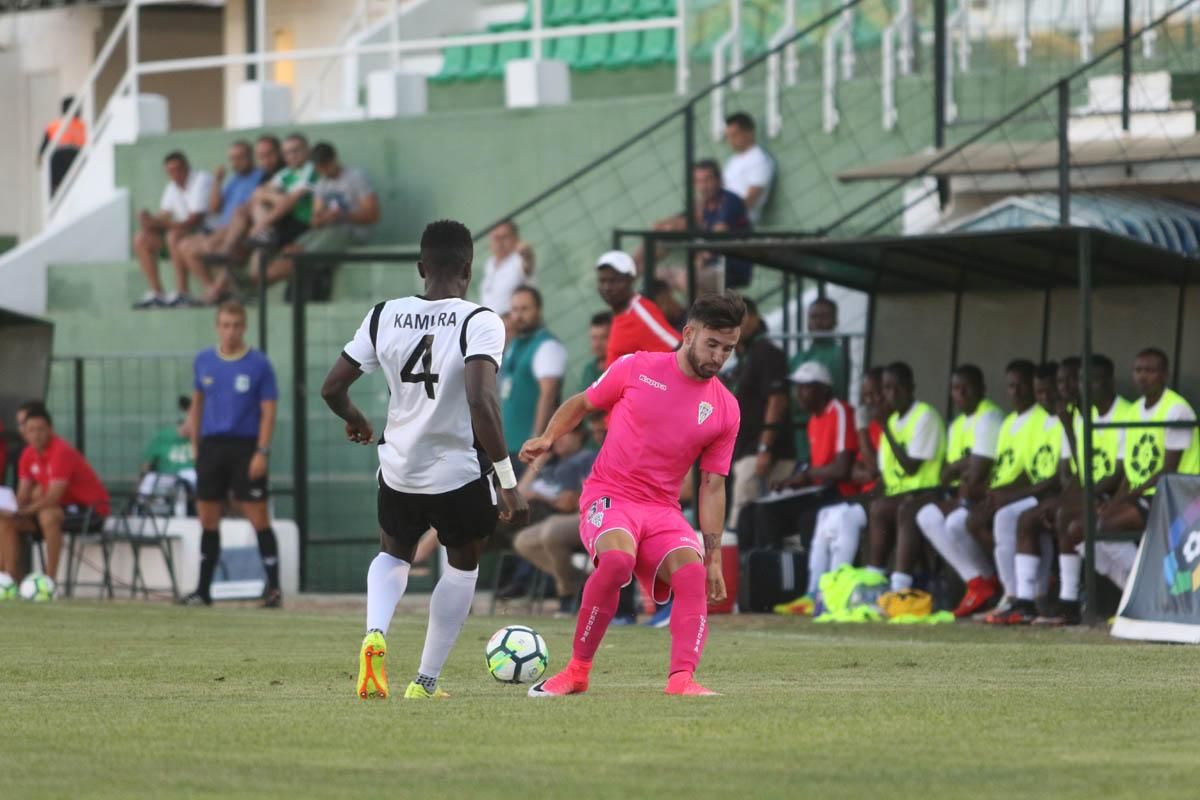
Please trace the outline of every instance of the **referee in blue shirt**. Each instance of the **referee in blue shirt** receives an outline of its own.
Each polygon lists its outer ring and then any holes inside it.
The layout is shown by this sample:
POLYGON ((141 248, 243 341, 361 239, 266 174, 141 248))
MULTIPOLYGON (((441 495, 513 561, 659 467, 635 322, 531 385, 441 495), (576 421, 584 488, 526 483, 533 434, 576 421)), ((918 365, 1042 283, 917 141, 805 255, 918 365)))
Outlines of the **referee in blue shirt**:
POLYGON ((222 504, 231 492, 254 529, 267 578, 263 607, 281 607, 278 571, 278 548, 266 507, 268 458, 276 415, 278 394, 274 372, 267 356, 245 344, 246 311, 239 302, 226 302, 219 307, 216 317, 217 347, 203 350, 194 359, 194 391, 190 414, 197 475, 197 512, 202 528, 200 578, 196 591, 180 601, 187 605, 211 605, 211 582, 220 557, 220 521, 222 504))

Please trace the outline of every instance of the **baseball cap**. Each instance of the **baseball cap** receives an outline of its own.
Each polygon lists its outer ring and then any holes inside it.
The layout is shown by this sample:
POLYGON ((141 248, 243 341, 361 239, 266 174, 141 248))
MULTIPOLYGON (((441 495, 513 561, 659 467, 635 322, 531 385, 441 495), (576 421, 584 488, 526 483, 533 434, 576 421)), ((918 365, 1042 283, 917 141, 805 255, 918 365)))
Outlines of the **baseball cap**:
POLYGON ((625 252, 618 250, 613 250, 605 253, 599 257, 596 263, 596 269, 606 266, 611 267, 620 273, 632 276, 637 276, 637 268, 633 259, 625 252))
POLYGON ((812 383, 820 383, 832 387, 832 378, 827 366, 815 361, 808 361, 799 365, 790 377, 791 382, 799 384, 812 383))

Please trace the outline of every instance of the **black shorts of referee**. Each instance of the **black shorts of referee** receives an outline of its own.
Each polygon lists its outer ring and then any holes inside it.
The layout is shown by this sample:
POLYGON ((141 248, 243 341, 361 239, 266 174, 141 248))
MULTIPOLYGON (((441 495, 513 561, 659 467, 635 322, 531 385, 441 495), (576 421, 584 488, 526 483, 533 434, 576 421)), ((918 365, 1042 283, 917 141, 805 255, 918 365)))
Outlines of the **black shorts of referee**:
POLYGON ((237 437, 216 435, 200 438, 196 462, 197 481, 196 498, 200 501, 224 501, 231 491, 236 500, 243 502, 259 502, 268 499, 267 475, 252 481, 248 473, 249 465, 257 449, 256 437, 237 437))

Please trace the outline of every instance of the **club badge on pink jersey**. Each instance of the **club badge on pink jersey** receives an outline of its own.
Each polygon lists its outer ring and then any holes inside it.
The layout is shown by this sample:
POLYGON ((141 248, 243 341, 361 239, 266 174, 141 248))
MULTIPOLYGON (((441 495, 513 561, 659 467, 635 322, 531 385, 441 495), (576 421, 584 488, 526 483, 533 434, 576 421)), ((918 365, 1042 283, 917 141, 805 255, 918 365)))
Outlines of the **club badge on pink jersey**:
POLYGON ((586 515, 589 522, 594 526, 598 528, 602 525, 604 517, 604 511, 611 507, 611 502, 609 497, 605 496, 598 499, 591 504, 586 515))
POLYGON ((713 412, 713 406, 709 403, 705 401, 699 402, 698 411, 698 425, 703 424, 713 412))

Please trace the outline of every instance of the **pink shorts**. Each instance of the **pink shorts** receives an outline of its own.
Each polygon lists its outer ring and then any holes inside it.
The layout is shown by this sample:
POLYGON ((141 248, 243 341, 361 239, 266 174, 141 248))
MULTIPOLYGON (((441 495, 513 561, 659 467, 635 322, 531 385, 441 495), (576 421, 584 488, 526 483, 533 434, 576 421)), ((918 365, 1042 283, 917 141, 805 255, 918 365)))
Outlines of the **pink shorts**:
POLYGON ((659 570, 670 552, 683 548, 691 549, 703 558, 703 548, 696 533, 677 507, 632 501, 609 495, 583 497, 580 506, 580 538, 590 558, 595 562, 596 556, 595 543, 605 534, 614 530, 625 530, 633 536, 637 551, 634 573, 643 591, 658 604, 666 603, 670 598, 670 586, 657 578, 659 570))

